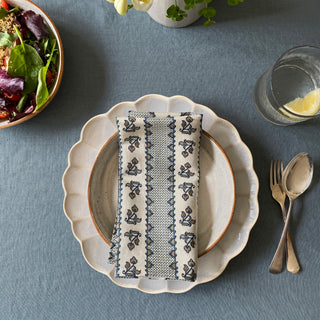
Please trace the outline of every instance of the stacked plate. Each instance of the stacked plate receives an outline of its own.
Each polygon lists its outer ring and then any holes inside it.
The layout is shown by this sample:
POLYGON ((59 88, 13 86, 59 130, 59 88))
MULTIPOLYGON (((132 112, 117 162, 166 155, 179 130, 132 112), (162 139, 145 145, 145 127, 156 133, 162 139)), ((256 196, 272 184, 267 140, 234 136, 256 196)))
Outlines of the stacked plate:
POLYGON ((253 168, 251 153, 241 139, 236 129, 228 122, 220 118, 208 108, 197 104, 182 96, 166 97, 158 95, 147 95, 134 102, 124 102, 115 106, 106 113, 90 119, 82 129, 80 141, 73 146, 69 154, 69 164, 63 177, 63 186, 65 191, 64 210, 71 223, 74 235, 80 243, 84 257, 91 267, 107 276, 118 285, 137 289, 150 293, 172 292, 179 293, 187 291, 198 284, 210 281, 219 276, 232 258, 241 252, 246 245, 250 231, 258 216, 258 181, 253 168), (163 112, 194 112, 203 114, 203 134, 201 142, 200 159, 201 180, 200 178, 198 232, 199 258, 197 279, 195 283, 176 281, 140 279, 114 279, 113 265, 108 263, 109 246, 117 207, 117 181, 118 153, 116 117, 127 115, 129 110, 163 112))

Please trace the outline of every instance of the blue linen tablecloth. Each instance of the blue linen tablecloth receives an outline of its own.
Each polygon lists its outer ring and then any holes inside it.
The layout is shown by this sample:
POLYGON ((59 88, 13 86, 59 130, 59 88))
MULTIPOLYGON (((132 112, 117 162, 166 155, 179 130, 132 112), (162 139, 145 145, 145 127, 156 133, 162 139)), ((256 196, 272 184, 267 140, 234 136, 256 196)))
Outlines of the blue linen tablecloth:
POLYGON ((168 29, 151 20, 147 14, 131 10, 126 17, 118 16, 108 1, 37 0, 36 3, 50 15, 59 30, 65 48, 65 73, 59 92, 47 109, 26 123, 0 131, 0 194, 1 198, 0 221, 0 319, 135 319, 257 319, 317 319, 320 313, 319 232, 320 226, 318 203, 319 185, 319 120, 286 128, 275 126, 266 122, 255 110, 252 97, 255 81, 286 49, 301 44, 319 45, 320 34, 319 1, 282 0, 278 1, 246 0, 237 7, 228 7, 225 0, 214 1, 217 11, 216 24, 209 28, 202 27, 202 20, 185 29, 168 29), (80 246, 73 236, 69 224, 63 212, 63 191, 61 185, 61 177, 67 165, 67 155, 72 145, 78 141, 81 128, 88 119, 107 110, 118 102, 127 100, 132 101, 147 93, 157 93, 169 96, 180 94, 208 107, 235 125, 244 141, 252 151, 255 169, 260 181, 260 215, 243 252, 231 261, 222 275, 213 281, 196 287, 186 294, 177 295, 165 294, 153 296, 116 286, 109 278, 93 270, 82 257, 80 246), (269 163, 272 158, 281 158, 287 162, 296 154, 303 151, 309 152, 315 161, 315 175, 312 189, 295 203, 291 232, 303 271, 297 275, 288 274, 270 275, 268 268, 282 229, 282 224, 279 207, 272 199, 268 186, 269 163))

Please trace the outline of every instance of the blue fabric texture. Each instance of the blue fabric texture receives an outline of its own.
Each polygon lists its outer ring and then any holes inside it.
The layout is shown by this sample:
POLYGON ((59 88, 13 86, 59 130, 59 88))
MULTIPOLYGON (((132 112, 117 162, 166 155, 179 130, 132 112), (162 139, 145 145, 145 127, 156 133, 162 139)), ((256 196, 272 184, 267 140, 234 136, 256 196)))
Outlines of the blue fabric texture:
MULTIPOLYGON (((292 127, 279 127, 266 122, 255 109, 252 95, 256 81, 276 60, 283 52, 294 46, 307 44, 318 46, 320 37, 320 0, 245 0, 237 6, 228 6, 226 0, 214 1, 210 5, 216 9, 215 24, 208 28, 203 27, 203 18, 187 28, 177 29, 163 27, 151 19, 147 13, 130 10, 124 18, 115 12, 113 4, 105 0, 86 1, 62 0, 32 0, 50 15, 62 38, 65 56, 64 74, 58 94, 43 111, 29 121, 11 128, 0 130, 0 320, 80 320, 159 319, 284 320, 319 319, 320 284, 319 216, 320 172, 319 119, 292 127), (80 138, 81 129, 88 120, 107 111, 121 101, 134 101, 142 96, 154 93, 170 96, 182 95, 211 108, 215 113, 233 124, 252 153, 254 167, 259 178, 259 219, 251 232, 244 250, 230 261, 222 274, 211 282, 197 286, 187 293, 178 295, 171 294, 151 295, 136 290, 119 287, 106 276, 92 269, 82 255, 82 249, 72 233, 70 224, 63 211, 64 192, 61 186, 61 178, 68 164, 68 151, 80 138), (269 274, 268 269, 283 227, 280 208, 272 198, 269 188, 270 159, 283 159, 286 164, 295 155, 304 151, 309 152, 315 163, 314 181, 309 191, 295 201, 290 233, 302 270, 297 276, 285 271, 276 276, 269 274)), ((132 187, 134 194, 137 190, 137 185, 132 187)))

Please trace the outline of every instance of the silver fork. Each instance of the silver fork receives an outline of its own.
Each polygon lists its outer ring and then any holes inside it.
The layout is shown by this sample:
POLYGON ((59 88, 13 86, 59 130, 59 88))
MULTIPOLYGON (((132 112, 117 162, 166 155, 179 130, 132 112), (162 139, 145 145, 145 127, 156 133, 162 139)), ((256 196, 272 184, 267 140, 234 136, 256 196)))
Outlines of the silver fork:
MULTIPOLYGON (((281 208, 284 222, 286 221, 286 216, 285 203, 286 195, 283 189, 281 184, 283 171, 283 164, 282 160, 274 161, 272 159, 270 169, 270 190, 271 188, 273 198, 278 202, 281 208)), ((287 270, 292 273, 296 273, 300 271, 300 266, 295 254, 291 239, 288 230, 287 235, 286 248, 287 266, 287 270)))

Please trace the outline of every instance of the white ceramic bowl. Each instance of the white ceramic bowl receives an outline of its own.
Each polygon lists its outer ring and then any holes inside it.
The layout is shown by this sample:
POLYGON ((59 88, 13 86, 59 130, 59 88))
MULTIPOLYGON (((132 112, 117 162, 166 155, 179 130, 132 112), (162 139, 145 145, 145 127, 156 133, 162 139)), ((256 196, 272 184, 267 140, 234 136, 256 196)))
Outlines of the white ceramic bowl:
POLYGON ((17 125, 30 119, 36 115, 44 109, 50 102, 56 94, 60 85, 62 78, 64 66, 64 55, 62 43, 60 36, 56 27, 50 17, 38 6, 32 2, 28 0, 5 0, 9 5, 13 7, 18 7, 26 11, 31 10, 38 14, 40 14, 43 18, 45 23, 48 27, 52 35, 56 38, 59 51, 58 69, 57 76, 53 85, 51 89, 49 98, 43 106, 38 110, 18 120, 11 122, 7 120, 0 120, 0 129, 1 129, 17 125))

